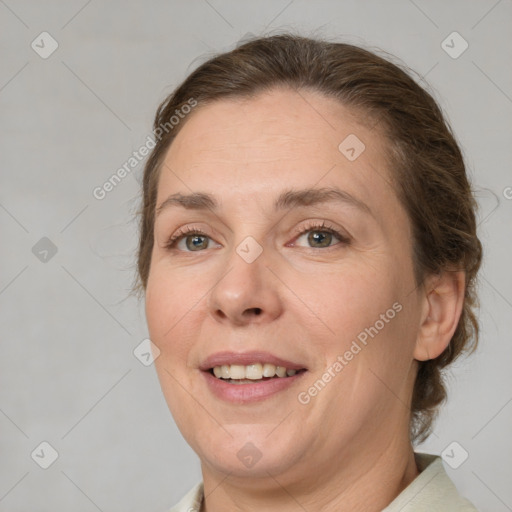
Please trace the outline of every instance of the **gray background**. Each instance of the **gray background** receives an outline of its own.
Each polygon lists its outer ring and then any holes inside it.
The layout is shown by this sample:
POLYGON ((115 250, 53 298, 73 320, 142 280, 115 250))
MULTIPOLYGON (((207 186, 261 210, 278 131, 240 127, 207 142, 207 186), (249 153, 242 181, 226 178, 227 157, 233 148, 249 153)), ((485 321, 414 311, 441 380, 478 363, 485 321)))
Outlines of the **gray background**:
POLYGON ((103 184, 147 138, 157 104, 198 64, 214 52, 231 49, 242 36, 286 29, 327 36, 389 51, 426 78, 447 114, 462 145, 481 208, 479 230, 485 249, 485 264, 480 278, 482 338, 477 355, 458 363, 448 375, 450 399, 437 422, 434 435, 419 449, 439 454, 455 440, 470 456, 458 469, 445 468, 458 487, 481 511, 512 511, 511 371, 512 285, 510 266, 512 199, 511 150, 512 89, 511 0, 454 1, 245 1, 133 2, 0 0, 0 47, 1 177, 0 200, 1 252, 0 279, 1 348, 0 367, 0 511, 165 511, 200 478, 198 459, 182 439, 168 412, 153 366, 144 366, 132 352, 147 335, 143 307, 128 294, 133 277, 137 236, 134 220, 142 163, 101 201, 93 198, 92 189, 103 184), (470 44, 467 50, 455 60, 440 45, 455 30, 470 44), (45 60, 31 48, 32 40, 49 50, 38 35, 47 30, 60 46, 45 60), (44 440, 60 454, 47 470, 34 462, 49 457, 44 440), (48 246, 47 236, 58 251, 43 253, 48 246))

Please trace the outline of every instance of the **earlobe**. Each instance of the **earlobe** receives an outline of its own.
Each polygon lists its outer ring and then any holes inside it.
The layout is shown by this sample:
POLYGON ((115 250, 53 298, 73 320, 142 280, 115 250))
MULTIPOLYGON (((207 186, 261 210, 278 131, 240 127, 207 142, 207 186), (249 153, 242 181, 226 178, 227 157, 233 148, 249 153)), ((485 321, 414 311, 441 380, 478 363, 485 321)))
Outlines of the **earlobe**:
POLYGON ((435 359, 446 349, 457 327, 463 308, 465 289, 465 271, 444 271, 439 275, 432 276, 425 281, 424 290, 422 318, 414 352, 414 358, 420 361, 435 359))

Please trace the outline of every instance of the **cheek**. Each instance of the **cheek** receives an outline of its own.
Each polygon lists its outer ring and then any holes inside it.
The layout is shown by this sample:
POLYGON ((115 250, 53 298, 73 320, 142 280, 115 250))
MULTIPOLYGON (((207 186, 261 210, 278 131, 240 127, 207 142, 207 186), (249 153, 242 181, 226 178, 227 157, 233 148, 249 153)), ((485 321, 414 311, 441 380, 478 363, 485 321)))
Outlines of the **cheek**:
POLYGON ((190 321, 190 317, 201 296, 200 291, 190 283, 189 279, 183 276, 178 272, 170 272, 161 265, 157 264, 151 270, 147 283, 145 305, 147 324, 151 339, 163 353, 172 345, 174 350, 177 346, 174 340, 181 339, 178 335, 190 321))
POLYGON ((338 334, 338 340, 325 349, 329 354, 328 361, 335 361, 339 356, 343 356, 343 372, 344 382, 340 379, 337 384, 346 391, 350 390, 347 398, 340 399, 342 404, 347 399, 369 411, 372 407, 380 407, 389 400, 395 401, 395 396, 402 396, 404 383, 409 373, 413 355, 415 335, 415 315, 414 306, 401 291, 401 285, 397 275, 395 280, 388 276, 385 278, 380 275, 368 280, 345 279, 340 285, 346 286, 345 291, 341 288, 332 291, 332 300, 326 303, 329 308, 329 315, 333 320, 333 329, 338 334))
POLYGON ((410 319, 412 305, 405 300, 403 279, 389 268, 387 272, 381 267, 370 265, 362 269, 332 273, 328 276, 320 274, 308 276, 306 280, 297 280, 294 288, 312 310, 318 313, 316 328, 305 326, 309 332, 310 342, 315 344, 317 353, 322 353, 321 360, 322 372, 331 367, 341 355, 344 359, 343 378, 338 379, 333 389, 338 386, 351 388, 360 401, 363 397, 376 396, 385 390, 370 370, 383 378, 394 388, 407 372, 412 358, 413 340, 413 323, 410 319), (357 382, 357 392, 347 382, 357 382), (327 326, 328 330, 321 327, 327 326))
MULTIPOLYGON (((297 295, 304 298, 311 309, 318 312, 318 316, 327 326, 337 339, 349 341, 366 328, 371 326, 380 319, 380 315, 391 309, 394 303, 399 300, 399 292, 398 288, 385 272, 367 266, 356 270, 341 269, 336 273, 309 275, 305 283, 298 281, 295 287, 298 291, 297 295)), ((391 310, 388 316, 394 316, 395 311, 391 310)))
POLYGON ((146 290, 145 307, 148 327, 152 341, 160 345, 161 338, 165 335, 165 327, 169 328, 172 324, 170 324, 169 312, 175 311, 174 304, 174 295, 165 291, 168 289, 169 284, 163 275, 160 279, 157 271, 152 270, 149 276, 146 290))
POLYGON ((396 401, 395 395, 400 395, 405 376, 408 374, 412 356, 413 323, 410 317, 413 306, 407 303, 402 292, 403 284, 399 275, 376 267, 367 267, 363 273, 354 272, 331 275, 329 279, 311 279, 311 283, 315 283, 316 308, 323 322, 334 332, 327 337, 317 336, 315 345, 323 354, 323 366, 311 379, 310 385, 314 386, 321 373, 331 379, 326 373, 330 370, 336 375, 316 403, 324 415, 333 418, 326 425, 326 429, 337 430, 338 415, 325 410, 350 410, 353 416, 352 425, 359 425, 378 410, 389 406, 389 400, 396 401))

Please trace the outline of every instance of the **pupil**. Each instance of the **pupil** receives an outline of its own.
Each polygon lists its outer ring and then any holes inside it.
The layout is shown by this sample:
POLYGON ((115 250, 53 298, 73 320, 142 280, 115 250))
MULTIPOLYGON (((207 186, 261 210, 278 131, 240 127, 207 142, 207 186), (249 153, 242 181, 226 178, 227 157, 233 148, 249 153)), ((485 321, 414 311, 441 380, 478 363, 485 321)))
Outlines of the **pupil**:
POLYGON ((317 231, 315 232, 311 232, 308 238, 311 245, 317 246, 319 245, 323 247, 328 246, 330 243, 332 238, 332 234, 328 232, 321 232, 317 231))
POLYGON ((194 235, 194 236, 187 238, 187 248, 192 251, 200 249, 205 248, 208 244, 206 240, 206 237, 199 235, 194 235))

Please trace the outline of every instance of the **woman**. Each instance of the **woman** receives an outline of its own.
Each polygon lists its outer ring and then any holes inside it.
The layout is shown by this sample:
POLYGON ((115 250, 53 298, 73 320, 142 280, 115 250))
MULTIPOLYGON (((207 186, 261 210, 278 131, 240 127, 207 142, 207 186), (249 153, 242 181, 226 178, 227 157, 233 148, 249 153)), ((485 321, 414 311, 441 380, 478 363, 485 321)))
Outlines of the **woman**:
POLYGON ((477 343, 474 282, 481 260, 481 245, 476 235, 475 206, 460 150, 434 99, 397 66, 359 47, 285 35, 255 39, 200 66, 160 106, 153 126, 159 139, 145 167, 138 262, 140 288, 145 294, 148 328, 157 356, 155 363, 165 398, 180 430, 201 461, 203 479, 173 511, 279 510, 338 511, 399 511, 476 510, 449 481, 438 456, 414 453, 413 444, 428 437, 438 408, 447 394, 439 371, 477 343))

